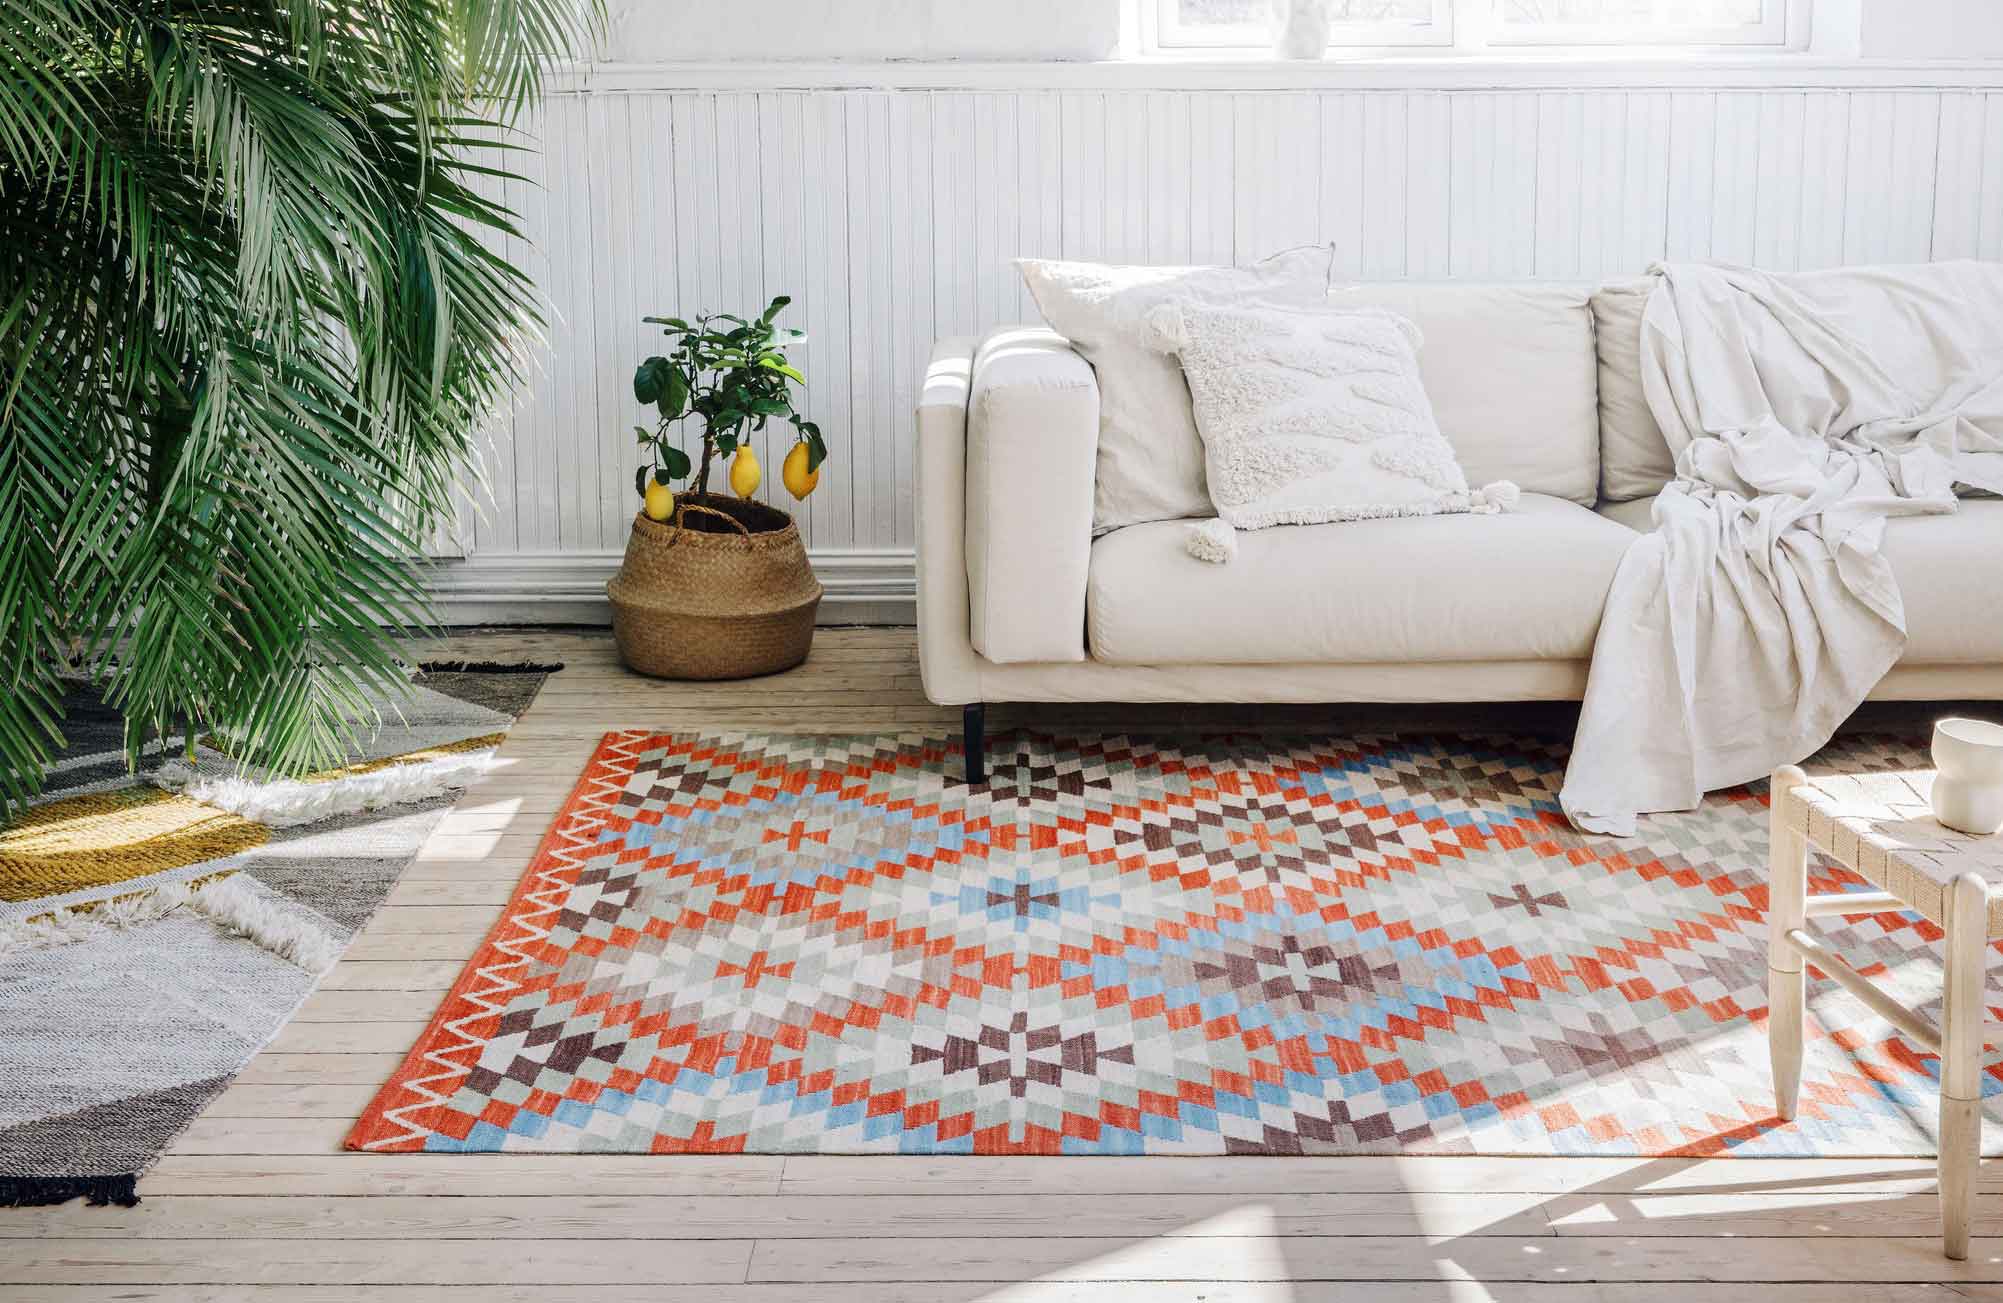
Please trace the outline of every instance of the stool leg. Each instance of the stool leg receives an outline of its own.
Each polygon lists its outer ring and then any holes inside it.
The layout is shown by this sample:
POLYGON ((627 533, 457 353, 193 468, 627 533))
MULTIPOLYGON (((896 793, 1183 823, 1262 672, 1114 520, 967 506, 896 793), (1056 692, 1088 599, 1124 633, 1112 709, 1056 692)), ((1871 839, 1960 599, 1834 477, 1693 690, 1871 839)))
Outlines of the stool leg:
POLYGON ((1946 979, 1941 1060, 1942 1086, 1939 1127, 1939 1189, 1943 1227, 1943 1251, 1949 1259, 1962 1260, 1968 1257, 1973 1193, 1981 1151, 1981 1063, 1984 1041, 1984 983, 1988 944, 1986 887, 1978 876, 1966 873, 1950 885, 1946 923, 1946 979))
POLYGON ((1804 1041, 1804 961, 1799 951, 1785 939, 1788 933, 1805 925, 1807 844, 1803 835, 1786 824, 1783 796, 1806 777, 1798 767, 1784 766, 1774 774, 1771 787, 1769 914, 1769 1036, 1776 1114, 1788 1121, 1796 1116, 1804 1041))

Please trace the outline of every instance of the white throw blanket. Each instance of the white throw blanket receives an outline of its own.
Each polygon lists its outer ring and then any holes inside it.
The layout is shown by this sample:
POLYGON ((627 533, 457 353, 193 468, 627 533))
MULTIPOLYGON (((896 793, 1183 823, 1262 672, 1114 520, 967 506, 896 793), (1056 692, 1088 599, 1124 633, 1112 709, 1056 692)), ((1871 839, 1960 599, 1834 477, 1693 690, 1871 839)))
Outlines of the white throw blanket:
POLYGON ((1643 391, 1677 458, 1678 477, 1654 503, 1655 528, 1627 550, 1608 596, 1561 803, 1576 827, 1631 836, 1637 814, 1694 808, 1705 792, 1753 780, 1817 751, 1903 654, 1906 632, 1901 593, 1880 548, 1888 516, 1954 512, 1956 486, 2003 493, 2003 264, 1950 263, 1777 275, 1718 265, 1666 265, 1644 313, 1641 338, 1643 391))

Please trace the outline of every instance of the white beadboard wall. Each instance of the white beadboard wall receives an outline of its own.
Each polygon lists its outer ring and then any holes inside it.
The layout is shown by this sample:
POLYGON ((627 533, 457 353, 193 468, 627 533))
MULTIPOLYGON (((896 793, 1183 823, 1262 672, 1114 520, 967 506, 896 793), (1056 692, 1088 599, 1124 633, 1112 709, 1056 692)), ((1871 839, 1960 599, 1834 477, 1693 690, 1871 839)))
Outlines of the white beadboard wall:
MULTIPOLYGON (((552 341, 532 390, 493 434, 486 471, 493 499, 459 531, 465 559, 440 565, 442 612, 451 621, 605 620, 601 584, 616 566, 634 507, 631 371, 659 340, 642 316, 753 309, 782 291, 795 297, 786 320, 812 335, 796 356, 811 381, 805 403, 833 449, 819 490, 798 513, 837 620, 909 620, 914 529, 911 412, 931 340, 1034 316, 1009 259, 1022 255, 1166 263, 1246 261, 1301 242, 1333 241, 1339 274, 1357 278, 1592 279, 1635 275, 1660 258, 1722 258, 1778 269, 1968 257, 2003 259, 2003 89, 1819 87, 1806 89, 1298 90, 954 89, 594 90, 553 95, 532 127, 542 152, 518 158, 527 180, 505 187, 527 236, 506 251, 532 268, 549 296, 552 341)), ((776 429, 760 449, 772 495, 785 442, 776 429)))

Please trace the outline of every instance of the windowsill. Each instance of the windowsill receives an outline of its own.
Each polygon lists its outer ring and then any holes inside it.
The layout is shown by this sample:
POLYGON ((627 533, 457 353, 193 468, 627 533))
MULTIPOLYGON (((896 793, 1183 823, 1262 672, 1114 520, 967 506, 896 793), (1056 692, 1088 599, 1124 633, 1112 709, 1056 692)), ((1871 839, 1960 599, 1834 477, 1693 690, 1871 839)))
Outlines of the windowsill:
POLYGON ((1208 51, 1190 55, 1162 54, 1101 61, 939 61, 595 63, 554 70, 549 88, 559 93, 689 90, 730 91, 873 89, 884 90, 1189 90, 1240 91, 1835 88, 1840 89, 1954 88, 2003 89, 2003 60, 1906 61, 1832 58, 1804 53, 1530 50, 1469 55, 1446 51, 1340 52, 1320 61, 1282 61, 1249 49, 1239 56, 1208 51))

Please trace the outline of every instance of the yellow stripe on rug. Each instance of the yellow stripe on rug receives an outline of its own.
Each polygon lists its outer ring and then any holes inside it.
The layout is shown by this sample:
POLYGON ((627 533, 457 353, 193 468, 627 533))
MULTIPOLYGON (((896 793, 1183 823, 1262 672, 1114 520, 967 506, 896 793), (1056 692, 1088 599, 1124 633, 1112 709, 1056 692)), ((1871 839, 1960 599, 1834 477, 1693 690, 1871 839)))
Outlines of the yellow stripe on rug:
POLYGON ((239 853, 265 843, 271 834, 262 825, 187 798, 150 788, 133 788, 58 800, 29 810, 0 830, 0 901, 14 903, 104 886, 239 853))
POLYGON ((506 733, 497 732, 453 742, 440 744, 409 752, 306 774, 299 780, 308 783, 321 783, 376 772, 393 767, 420 763, 499 747, 506 738, 506 733))

